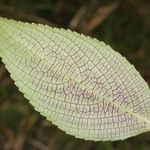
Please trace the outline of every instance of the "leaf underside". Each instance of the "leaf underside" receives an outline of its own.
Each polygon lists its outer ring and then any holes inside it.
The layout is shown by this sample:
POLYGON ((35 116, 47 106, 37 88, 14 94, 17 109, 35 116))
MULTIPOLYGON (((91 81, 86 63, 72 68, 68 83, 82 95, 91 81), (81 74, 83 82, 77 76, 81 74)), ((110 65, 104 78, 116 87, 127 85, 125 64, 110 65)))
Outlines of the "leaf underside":
POLYGON ((34 24, 19 22, 2 18, 0 18, 0 56, 7 68, 19 89, 34 107, 39 112, 54 124, 67 133, 86 140, 103 141, 112 140, 110 141, 124 139, 150 130, 150 92, 149 87, 134 67, 123 57, 102 42, 68 30, 53 28, 46 25, 34 24))

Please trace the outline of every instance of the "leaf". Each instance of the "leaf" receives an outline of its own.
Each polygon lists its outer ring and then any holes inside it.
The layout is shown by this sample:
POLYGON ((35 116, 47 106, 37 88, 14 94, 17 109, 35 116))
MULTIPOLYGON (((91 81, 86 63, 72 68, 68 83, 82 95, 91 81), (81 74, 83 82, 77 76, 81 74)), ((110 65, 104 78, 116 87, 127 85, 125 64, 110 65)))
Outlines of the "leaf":
POLYGON ((150 130, 150 91, 147 84, 133 66, 123 57, 102 42, 68 30, 53 28, 46 25, 41 25, 19 22, 2 18, 0 18, 0 55, 7 68, 19 89, 34 107, 39 112, 54 124, 67 133, 86 140, 103 141, 111 140, 112 141, 128 138, 150 130))

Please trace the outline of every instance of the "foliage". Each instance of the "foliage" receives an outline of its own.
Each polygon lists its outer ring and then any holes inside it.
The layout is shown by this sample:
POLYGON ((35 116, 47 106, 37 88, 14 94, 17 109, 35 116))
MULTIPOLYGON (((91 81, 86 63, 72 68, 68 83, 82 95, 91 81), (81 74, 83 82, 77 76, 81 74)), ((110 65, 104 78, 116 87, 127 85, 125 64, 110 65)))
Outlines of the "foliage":
MULTIPOLYGON (((111 0, 104 1, 106 2, 96 0, 92 1, 74 1, 56 0, 58 1, 40 0, 36 1, 32 0, 28 1, 24 0, 0 0, 0 16, 4 16, 21 20, 39 22, 66 28, 71 28, 80 32, 83 32, 104 41, 125 56, 134 64, 144 77, 147 82, 150 83, 150 71, 149 73, 150 63, 149 59, 150 55, 148 38, 149 32, 149 5, 147 0, 139 1, 141 0, 116 1, 118 6, 114 10, 107 14, 103 14, 104 11, 97 11, 99 8, 103 10, 109 9, 112 7, 105 7, 111 5, 115 2, 111 0), (100 16, 105 16, 105 20, 103 17, 99 17, 98 24, 91 30, 85 31, 84 26, 93 20, 93 13, 95 16, 97 12, 100 16), (72 25, 73 20, 76 22, 72 25)), ((150 146, 149 139, 149 133, 132 138, 124 141, 114 142, 115 143, 108 142, 104 143, 100 142, 97 143, 84 141, 80 140, 65 134, 47 121, 37 113, 33 109, 23 97, 22 95, 14 85, 2 63, 0 65, 0 149, 10 149, 9 147, 16 149, 24 148, 25 149, 76 149, 104 149, 108 150, 118 149, 127 150, 125 149, 148 150, 150 146)))

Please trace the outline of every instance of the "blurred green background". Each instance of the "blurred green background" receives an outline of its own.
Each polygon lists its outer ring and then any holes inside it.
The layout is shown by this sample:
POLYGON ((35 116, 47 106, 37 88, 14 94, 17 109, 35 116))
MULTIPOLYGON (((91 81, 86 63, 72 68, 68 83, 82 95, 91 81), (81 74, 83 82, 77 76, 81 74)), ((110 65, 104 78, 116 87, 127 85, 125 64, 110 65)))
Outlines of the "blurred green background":
MULTIPOLYGON (((0 0, 0 16, 25 21, 47 24, 53 26, 67 28, 95 37, 110 45, 114 49, 126 57, 140 72, 146 81, 150 84, 150 10, 150 0, 122 0, 118 1, 108 0, 0 0)), ((135 137, 133 137, 123 141, 109 142, 95 142, 80 140, 66 134, 48 121, 38 113, 34 109, 17 89, 1 61, 0 62, 0 150, 67 150, 150 150, 150 133, 145 133, 135 137)))

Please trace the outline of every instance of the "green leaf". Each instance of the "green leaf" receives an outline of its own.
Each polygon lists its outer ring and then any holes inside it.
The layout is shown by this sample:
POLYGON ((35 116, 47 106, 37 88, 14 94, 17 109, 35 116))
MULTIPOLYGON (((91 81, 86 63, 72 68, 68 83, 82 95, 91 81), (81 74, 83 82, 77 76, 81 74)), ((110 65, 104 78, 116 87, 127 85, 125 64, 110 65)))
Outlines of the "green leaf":
POLYGON ((86 140, 103 141, 112 140, 110 141, 124 139, 150 130, 150 92, 149 87, 134 67, 126 59, 102 42, 68 30, 53 28, 48 26, 19 22, 2 18, 0 18, 0 55, 16 85, 19 89, 34 107, 39 112, 54 124, 67 133, 86 140))

